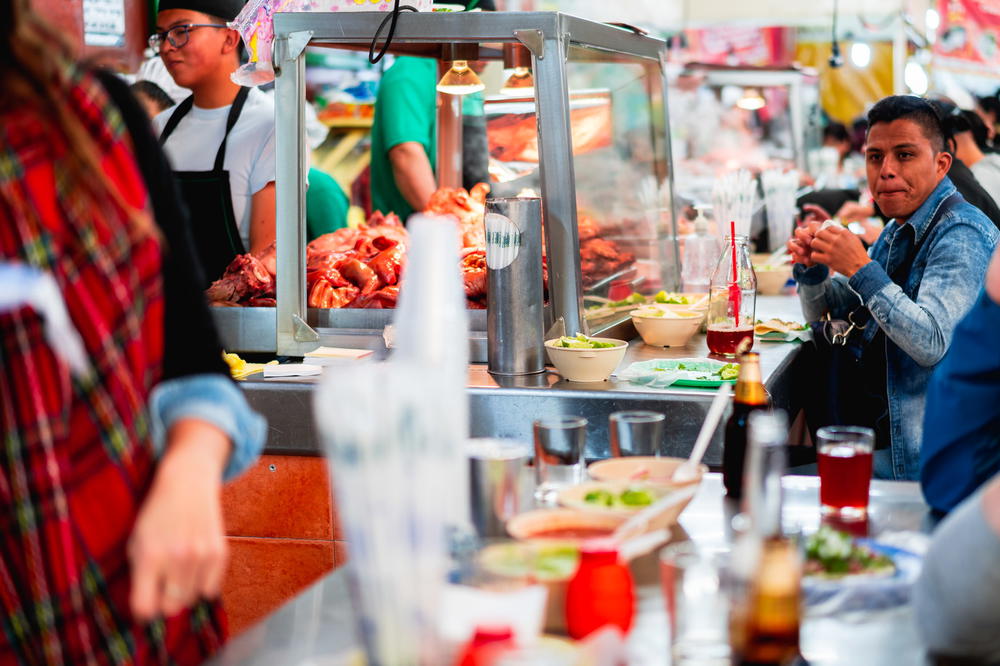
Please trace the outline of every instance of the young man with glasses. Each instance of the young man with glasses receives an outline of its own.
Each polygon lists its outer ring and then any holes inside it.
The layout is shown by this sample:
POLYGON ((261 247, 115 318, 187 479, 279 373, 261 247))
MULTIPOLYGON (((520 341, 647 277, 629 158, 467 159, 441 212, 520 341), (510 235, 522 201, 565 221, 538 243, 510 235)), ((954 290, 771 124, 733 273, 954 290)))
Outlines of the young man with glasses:
POLYGON ((235 255, 263 250, 275 240, 275 137, 273 98, 255 88, 240 87, 229 77, 239 65, 240 35, 226 25, 237 16, 244 0, 160 0, 155 33, 149 39, 150 46, 158 52, 165 66, 178 85, 191 89, 192 96, 154 118, 154 127, 174 169, 192 220, 192 232, 208 282, 218 278, 235 255))
MULTIPOLYGON (((987 264, 999 232, 980 210, 966 202, 946 175, 952 162, 939 116, 927 101, 913 96, 893 96, 879 101, 868 114, 869 126, 865 156, 868 184, 877 205, 892 220, 867 253, 858 238, 844 227, 813 222, 797 230, 787 246, 796 263, 794 270, 804 314, 813 323, 828 315, 834 320, 848 320, 856 325, 833 369, 851 380, 838 387, 827 397, 845 421, 874 428, 876 433, 875 474, 879 478, 917 479, 925 398, 931 373, 947 352, 955 326, 972 306, 982 286, 987 264)), ((830 377, 820 377, 818 381, 830 383, 830 377)), ((822 395, 824 386, 815 387, 822 395)))

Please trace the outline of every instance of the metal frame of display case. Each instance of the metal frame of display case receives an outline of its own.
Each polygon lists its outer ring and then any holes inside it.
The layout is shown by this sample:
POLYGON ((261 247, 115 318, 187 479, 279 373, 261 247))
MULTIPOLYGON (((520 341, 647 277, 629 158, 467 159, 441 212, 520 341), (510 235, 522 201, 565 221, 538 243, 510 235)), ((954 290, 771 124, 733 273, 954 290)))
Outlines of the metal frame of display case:
POLYGON ((792 146, 796 167, 803 172, 807 171, 805 136, 806 119, 803 89, 814 76, 808 72, 794 69, 741 68, 698 63, 690 63, 684 68, 689 72, 696 72, 705 76, 705 85, 716 87, 728 86, 767 88, 768 87, 786 87, 789 92, 789 109, 790 131, 792 135, 792 146))
MULTIPOLYGON (((570 130, 569 93, 566 63, 571 54, 582 61, 640 63, 660 84, 663 108, 660 114, 651 109, 655 177, 672 184, 664 42, 633 31, 554 12, 480 12, 472 13, 401 13, 389 53, 440 58, 442 45, 461 43, 480 44, 479 60, 501 60, 503 43, 521 43, 531 52, 537 109, 540 178, 547 252, 550 304, 547 324, 562 322, 567 333, 588 332, 583 311, 574 165, 570 130)), ((267 351, 266 335, 274 329, 275 352, 287 355, 300 355, 322 344, 335 344, 338 336, 358 331, 377 332, 390 321, 391 311, 307 310, 305 273, 306 257, 305 201, 307 149, 304 139, 305 76, 304 51, 307 44, 365 51, 386 14, 377 12, 337 13, 281 13, 274 15, 274 51, 276 123, 277 250, 276 321, 272 330, 257 308, 224 308, 218 315, 224 338, 237 335, 254 351, 267 351), (315 330, 325 325, 333 330, 315 330)), ((674 243, 676 249, 676 221, 672 219, 674 243)), ((480 322, 473 311, 473 329, 480 322)))

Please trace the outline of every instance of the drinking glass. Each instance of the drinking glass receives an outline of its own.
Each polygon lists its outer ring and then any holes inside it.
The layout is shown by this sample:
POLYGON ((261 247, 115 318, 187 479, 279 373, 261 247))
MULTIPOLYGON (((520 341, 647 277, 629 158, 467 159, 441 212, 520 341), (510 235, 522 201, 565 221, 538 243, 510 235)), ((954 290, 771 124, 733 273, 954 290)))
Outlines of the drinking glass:
POLYGON ((583 453, 586 437, 586 429, 588 422, 586 418, 573 416, 554 416, 540 419, 534 422, 535 465, 537 487, 534 495, 538 501, 548 502, 554 500, 556 494, 560 489, 580 482, 584 476, 583 453))
POLYGON ((757 282, 750 258, 747 236, 726 236, 723 251, 711 279, 706 341, 711 353, 734 357, 752 348, 753 344, 756 290, 757 282))
POLYGON ((660 554, 660 572, 670 629, 672 665, 730 666, 729 615, 730 594, 729 577, 729 553, 701 550, 692 541, 683 541, 665 547, 660 554))
POLYGON ((531 458, 531 447, 527 444, 512 440, 484 438, 469 439, 466 444, 466 454, 469 464, 470 494, 472 521, 480 538, 501 537, 506 534, 505 521, 521 511, 521 471, 531 458))
POLYGON ((620 411, 610 414, 609 419, 610 450, 613 457, 634 456, 659 456, 664 429, 665 415, 657 412, 640 410, 620 411))
POLYGON ((867 518, 870 482, 872 474, 872 462, 875 433, 870 428, 851 426, 831 426, 818 429, 817 434, 817 454, 820 483, 820 503, 824 515, 836 515, 842 520, 862 520, 867 518))

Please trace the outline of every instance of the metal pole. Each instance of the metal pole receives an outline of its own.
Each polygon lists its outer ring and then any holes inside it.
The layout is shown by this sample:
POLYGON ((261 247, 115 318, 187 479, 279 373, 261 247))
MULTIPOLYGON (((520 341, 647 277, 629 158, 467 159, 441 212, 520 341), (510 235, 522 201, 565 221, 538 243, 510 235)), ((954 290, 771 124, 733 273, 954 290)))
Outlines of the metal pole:
POLYGON ((305 65, 302 50, 312 34, 299 32, 274 38, 275 87, 276 213, 276 313, 277 317, 276 346, 278 354, 297 355, 316 347, 315 340, 318 336, 305 324, 306 310, 305 254, 306 238, 305 194, 306 186, 306 157, 304 137, 304 107, 305 101, 304 78, 305 65), (302 345, 311 339, 313 344, 302 345))
MULTIPOLYGON (((449 187, 456 188, 462 186, 463 145, 462 140, 462 96, 443 93, 438 93, 437 120, 437 183, 439 187, 449 187)), ((439 65, 439 78, 451 68, 451 62, 441 61, 439 65)))
POLYGON ((797 168, 804 173, 806 169, 806 165, 804 141, 805 129, 804 106, 802 98, 802 84, 799 78, 789 84, 789 105, 793 152, 797 168))
POLYGON ((897 17, 897 27, 893 34, 892 56, 893 60, 893 93, 897 95, 906 93, 906 88, 904 78, 904 74, 906 61, 907 41, 907 37, 905 31, 905 24, 901 9, 897 17))
MULTIPOLYGON (((677 209, 675 201, 671 137, 670 130, 668 93, 669 81, 666 64, 666 45, 661 50, 659 62, 660 88, 662 103, 662 139, 663 143, 661 151, 664 156, 665 177, 670 197, 670 231, 669 246, 664 250, 671 255, 672 261, 668 261, 666 267, 662 267, 661 259, 661 278, 664 288, 672 291, 681 289, 681 260, 677 228, 677 209)), ((649 75, 652 81, 653 71, 649 75)))
POLYGON ((575 177, 570 120, 568 85, 566 70, 567 48, 557 33, 545 33, 541 55, 534 48, 532 54, 537 112, 540 171, 550 297, 554 320, 557 328, 561 321, 567 335, 589 333, 582 309, 582 280, 575 194, 575 177))

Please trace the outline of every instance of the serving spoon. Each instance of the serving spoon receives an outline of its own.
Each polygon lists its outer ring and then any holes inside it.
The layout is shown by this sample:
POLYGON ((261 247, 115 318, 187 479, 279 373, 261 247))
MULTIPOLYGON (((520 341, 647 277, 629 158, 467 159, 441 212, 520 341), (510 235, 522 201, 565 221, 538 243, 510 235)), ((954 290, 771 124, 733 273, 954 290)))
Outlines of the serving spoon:
POLYGON ((711 438, 727 405, 732 388, 727 381, 719 386, 699 433, 689 458, 674 470, 671 480, 679 483, 694 480, 698 475, 698 467, 706 451, 711 438))

